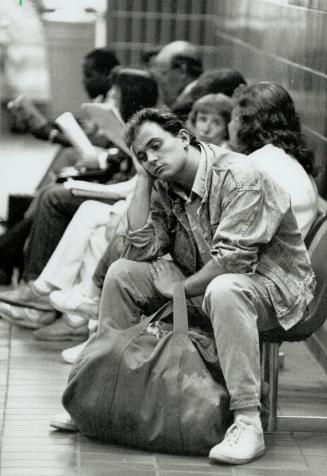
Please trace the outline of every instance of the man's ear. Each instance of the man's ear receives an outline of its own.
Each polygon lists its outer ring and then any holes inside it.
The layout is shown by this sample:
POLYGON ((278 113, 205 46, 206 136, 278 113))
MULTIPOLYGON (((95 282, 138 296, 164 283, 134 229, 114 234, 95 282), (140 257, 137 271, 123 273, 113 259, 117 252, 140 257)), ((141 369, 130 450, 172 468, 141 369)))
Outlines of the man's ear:
POLYGON ((185 148, 189 146, 190 142, 190 135, 187 129, 180 129, 179 134, 178 132, 178 136, 182 141, 183 143, 185 148))

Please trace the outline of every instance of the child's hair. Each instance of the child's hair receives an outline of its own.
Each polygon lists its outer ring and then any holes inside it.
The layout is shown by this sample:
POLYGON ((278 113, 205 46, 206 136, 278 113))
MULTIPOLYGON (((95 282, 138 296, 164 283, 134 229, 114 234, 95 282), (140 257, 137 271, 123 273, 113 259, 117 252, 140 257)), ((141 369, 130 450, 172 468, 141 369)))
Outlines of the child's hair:
POLYGON ((228 137, 228 132, 227 128, 229 121, 230 123, 232 108, 233 110, 233 100, 229 97, 221 93, 216 94, 209 94, 202 97, 195 102, 189 115, 188 121, 193 131, 195 126, 197 115, 199 113, 210 113, 221 116, 225 123, 226 133, 226 137, 228 137))

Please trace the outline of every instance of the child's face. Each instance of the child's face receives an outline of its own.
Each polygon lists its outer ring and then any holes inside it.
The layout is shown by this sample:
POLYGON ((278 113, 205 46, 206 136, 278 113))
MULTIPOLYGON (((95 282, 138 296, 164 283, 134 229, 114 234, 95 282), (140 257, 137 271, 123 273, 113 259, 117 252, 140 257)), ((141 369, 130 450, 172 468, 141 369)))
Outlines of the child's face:
POLYGON ((226 138, 226 125, 224 120, 221 115, 208 112, 198 112, 196 116, 194 131, 198 139, 204 142, 212 143, 216 145, 220 145, 226 138))

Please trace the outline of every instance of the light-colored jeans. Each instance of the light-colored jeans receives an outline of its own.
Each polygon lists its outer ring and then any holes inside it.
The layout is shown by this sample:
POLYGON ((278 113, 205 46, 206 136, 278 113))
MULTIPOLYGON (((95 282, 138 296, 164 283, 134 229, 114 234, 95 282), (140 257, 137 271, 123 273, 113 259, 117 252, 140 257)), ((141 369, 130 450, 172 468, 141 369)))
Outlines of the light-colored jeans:
MULTIPOLYGON (((231 399, 230 406, 231 410, 260 406, 260 358, 258 330, 267 330, 278 327, 278 323, 266 287, 255 279, 255 275, 225 274, 211 281, 202 300, 202 311, 199 307, 199 318, 205 319, 210 318, 215 336, 220 363, 231 399)), ((105 280, 100 307, 99 333, 103 327, 111 327, 125 329, 139 322, 141 314, 150 315, 166 302, 166 298, 158 294, 154 286, 151 274, 151 263, 119 259, 110 266, 105 280)), ((172 280, 184 277, 179 269, 171 261, 172 280)))
POLYGON ((53 288, 63 289, 71 286, 78 281, 90 279, 99 261, 106 249, 108 242, 106 235, 106 227, 111 219, 110 213, 122 214, 124 210, 124 206, 107 204, 98 201, 88 200, 81 204, 71 220, 62 237, 43 270, 37 279, 36 284, 42 286, 44 282, 50 284, 53 288))

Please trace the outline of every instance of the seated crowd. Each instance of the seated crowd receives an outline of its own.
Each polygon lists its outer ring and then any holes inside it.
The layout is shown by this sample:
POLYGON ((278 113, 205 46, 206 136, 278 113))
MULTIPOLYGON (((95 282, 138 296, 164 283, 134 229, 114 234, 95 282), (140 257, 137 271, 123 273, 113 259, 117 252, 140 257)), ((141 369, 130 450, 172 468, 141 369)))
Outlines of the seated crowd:
MULTIPOLYGON (((2 284, 10 284, 13 270, 19 268, 21 278, 17 286, 0 292, 0 316, 12 323, 32 329, 35 338, 46 341, 70 341, 78 344, 63 351, 62 358, 73 364, 89 342, 95 344, 103 326, 125 329, 137 323, 142 314, 150 315, 172 298, 176 283, 182 282, 186 297, 193 304, 199 322, 211 327, 234 418, 223 440, 211 449, 209 456, 215 462, 242 464, 262 455, 265 448, 260 416, 261 396, 259 332, 280 327, 288 330, 303 318, 314 293, 315 281, 308 254, 303 241, 318 213, 318 194, 314 179, 316 173, 313 153, 307 148, 292 98, 282 86, 268 81, 248 84, 239 72, 224 68, 204 72, 198 49, 188 42, 177 41, 163 47, 149 59, 144 70, 122 66, 108 48, 96 50, 86 56, 83 68, 84 84, 90 99, 110 105, 125 125, 124 138, 131 152, 111 152, 115 146, 96 124, 80 123, 96 149, 94 156, 79 156, 58 126, 49 122, 40 128, 31 125, 32 133, 40 139, 53 141, 63 145, 55 167, 45 186, 37 192, 23 220, 0 237, 0 263, 2 284), (68 182, 57 183, 55 177, 61 168, 72 165, 83 170, 103 169, 108 190, 121 196, 116 202, 104 196, 96 200, 73 195, 68 182)), ((77 429, 68 414, 53 419, 52 425, 59 429, 77 429)))

